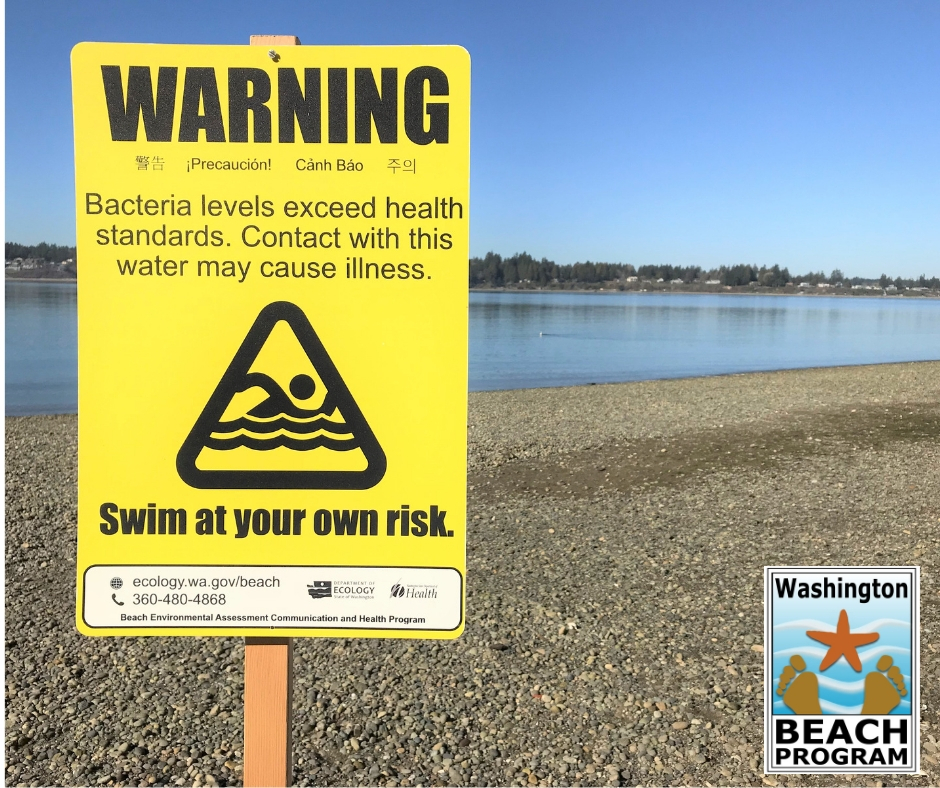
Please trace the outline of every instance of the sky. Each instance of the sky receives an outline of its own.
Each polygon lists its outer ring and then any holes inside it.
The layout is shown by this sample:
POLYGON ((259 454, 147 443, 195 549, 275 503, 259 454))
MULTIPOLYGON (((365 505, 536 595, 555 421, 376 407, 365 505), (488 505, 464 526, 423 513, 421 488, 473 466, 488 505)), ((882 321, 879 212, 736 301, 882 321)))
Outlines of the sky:
POLYGON ((839 268, 848 276, 940 276, 940 22, 940 2, 842 2, 634 0, 611 2, 371 2, 341 3, 226 0, 81 0, 6 0, 6 240, 22 243, 75 243, 75 215, 69 54, 80 41, 245 45, 254 33, 296 34, 304 45, 460 44, 470 52, 472 62, 470 255, 528 253, 564 264, 587 260, 635 264, 788 266, 792 274, 839 268))

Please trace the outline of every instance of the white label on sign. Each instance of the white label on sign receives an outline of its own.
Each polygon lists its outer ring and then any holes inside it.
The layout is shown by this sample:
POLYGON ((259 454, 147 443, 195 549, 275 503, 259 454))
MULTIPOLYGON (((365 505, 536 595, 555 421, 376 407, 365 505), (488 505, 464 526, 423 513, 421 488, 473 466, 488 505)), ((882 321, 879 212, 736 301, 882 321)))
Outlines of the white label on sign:
POLYGON ((297 566, 99 565, 90 567, 84 575, 84 623, 90 627, 163 628, 172 627, 286 629, 359 629, 366 628, 408 630, 450 631, 459 627, 462 619, 462 576, 453 568, 297 566))

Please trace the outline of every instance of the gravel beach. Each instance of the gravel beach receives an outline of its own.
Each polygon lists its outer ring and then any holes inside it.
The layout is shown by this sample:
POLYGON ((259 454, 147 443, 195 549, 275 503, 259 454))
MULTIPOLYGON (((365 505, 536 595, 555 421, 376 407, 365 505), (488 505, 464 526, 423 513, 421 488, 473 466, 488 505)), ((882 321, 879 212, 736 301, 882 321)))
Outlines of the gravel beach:
MULTIPOLYGON (((426 785, 935 785, 940 783, 940 595, 936 569, 940 546, 940 363, 917 363, 470 395, 469 510, 467 629, 458 641, 295 640, 294 785, 426 785), (763 776, 763 566, 769 564, 916 564, 922 566, 922 774, 917 776, 763 776)), ((241 783, 243 641, 230 638, 84 638, 74 628, 76 485, 76 417, 15 417, 6 420, 6 780, 8 785, 236 785, 241 783)))

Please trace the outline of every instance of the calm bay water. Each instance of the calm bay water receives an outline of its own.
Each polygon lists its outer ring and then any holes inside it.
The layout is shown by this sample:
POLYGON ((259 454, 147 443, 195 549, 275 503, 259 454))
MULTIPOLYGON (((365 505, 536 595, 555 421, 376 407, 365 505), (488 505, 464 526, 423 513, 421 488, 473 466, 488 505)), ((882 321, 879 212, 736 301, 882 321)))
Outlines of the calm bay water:
POLYGON ((16 282, 7 281, 5 285, 5 389, 6 415, 22 415, 56 413, 74 413, 77 409, 77 346, 76 285, 68 283, 16 282))
POLYGON ((940 359, 940 300, 891 298, 678 294, 472 293, 470 313, 470 390, 490 390, 616 382, 785 369, 940 359))
MULTIPOLYGON (((700 295, 536 293, 470 293, 470 389, 476 391, 656 379, 766 370, 940 359, 940 300, 930 299, 700 295)), ((6 282, 6 411, 8 415, 75 412, 77 399, 76 330, 76 286, 68 284, 32 282, 6 282)))

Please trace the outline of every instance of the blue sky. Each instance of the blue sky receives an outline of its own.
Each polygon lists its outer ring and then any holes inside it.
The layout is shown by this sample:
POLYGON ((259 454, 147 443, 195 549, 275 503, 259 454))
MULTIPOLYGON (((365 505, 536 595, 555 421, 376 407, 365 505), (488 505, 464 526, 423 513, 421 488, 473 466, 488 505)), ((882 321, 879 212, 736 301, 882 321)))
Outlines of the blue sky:
POLYGON ((244 45, 252 33, 296 34, 304 44, 460 44, 470 51, 473 70, 471 181, 471 254, 527 252, 565 263, 581 260, 688 265, 780 264, 795 272, 840 268, 849 276, 940 274, 940 13, 937 2, 723 2, 648 0, 580 4, 552 2, 392 3, 244 2, 7 0, 6 7, 6 232, 8 241, 75 243, 69 51, 80 40, 244 45))

